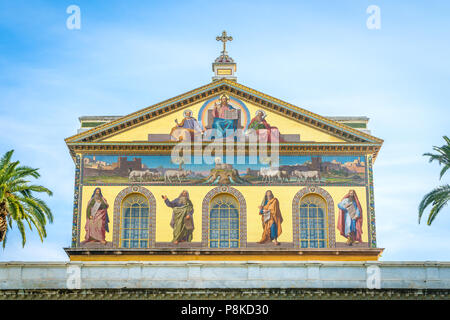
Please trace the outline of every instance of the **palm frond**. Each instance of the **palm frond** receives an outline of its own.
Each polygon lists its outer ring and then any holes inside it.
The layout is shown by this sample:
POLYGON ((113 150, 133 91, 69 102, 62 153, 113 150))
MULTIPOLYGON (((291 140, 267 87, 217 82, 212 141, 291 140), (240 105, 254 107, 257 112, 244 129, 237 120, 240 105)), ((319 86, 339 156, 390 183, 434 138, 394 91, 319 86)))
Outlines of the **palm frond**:
POLYGON ((21 166, 16 169, 18 175, 27 176, 29 175, 33 177, 34 178, 39 178, 40 176, 39 172, 37 171, 40 169, 30 167, 28 166, 21 166))
POLYGON ((450 164, 449 166, 448 164, 444 166, 440 173, 440 175, 439 179, 442 179, 443 176, 450 167, 450 164))
POLYGON ((445 185, 436 188, 424 196, 422 200, 419 205, 419 224, 422 217, 427 207, 431 205, 431 210, 428 219, 427 223, 429 226, 433 222, 437 215, 442 209, 446 205, 447 205, 450 200, 450 185, 445 185))
POLYGON ((24 226, 22 220, 16 220, 16 223, 22 237, 22 245, 24 248, 26 241, 26 235, 24 226))
POLYGON ((37 169, 30 168, 26 167, 19 167, 17 168, 16 168, 13 176, 11 177, 10 177, 9 181, 12 182, 18 179, 21 179, 25 177, 31 177, 35 178, 35 179, 40 177, 40 175, 37 171, 37 169))
POLYGON ((44 226, 45 226, 46 222, 46 218, 48 207, 43 207, 39 201, 40 200, 30 197, 23 197, 18 200, 24 203, 25 210, 27 211, 27 217, 32 216, 36 217, 40 224, 44 226))
MULTIPOLYGON (((446 136, 445 136, 443 137, 446 142, 446 144, 440 147, 436 146, 433 146, 433 150, 437 152, 436 154, 432 153, 425 153, 422 155, 430 157, 428 162, 438 161, 439 165, 450 166, 450 139, 446 136)), ((445 173, 446 169, 444 172, 445 173)))
POLYGON ((4 168, 10 163, 11 158, 13 154, 14 150, 10 150, 4 154, 0 160, 0 171, 5 169, 4 168))
POLYGON ((15 220, 20 219, 19 205, 17 200, 16 199, 12 197, 8 197, 6 202, 6 206, 8 210, 9 214, 10 217, 15 220))
POLYGON ((33 196, 33 192, 42 193, 47 193, 48 196, 52 196, 54 194, 48 188, 38 185, 30 185, 22 183, 23 184, 17 184, 10 187, 10 191, 13 193, 19 193, 24 196, 29 197, 33 196))
POLYGON ((50 209, 44 201, 38 198, 33 197, 32 199, 38 204, 40 209, 46 216, 49 222, 52 223, 53 221, 53 215, 50 209))
POLYGON ((43 200, 33 196, 37 193, 45 193, 50 196, 54 194, 45 186, 30 184, 30 178, 36 179, 40 177, 38 170, 27 166, 19 166, 20 162, 18 161, 11 162, 13 150, 4 154, 0 160, 0 202, 3 212, 6 216, 7 224, 10 228, 6 228, 5 237, 3 241, 3 247, 5 247, 6 241, 6 235, 9 229, 13 228, 13 222, 15 222, 22 237, 22 246, 25 246, 26 240, 25 222, 32 231, 34 225, 42 242, 47 235, 45 227, 48 222, 53 222, 53 216, 51 210, 43 200))
POLYGON ((0 182, 1 184, 6 182, 6 181, 10 180, 13 175, 14 175, 16 167, 19 165, 19 161, 14 162, 10 163, 3 169, 2 173, 0 176, 0 182))
POLYGON ((6 194, 7 188, 6 184, 1 184, 0 187, 0 203, 4 201, 4 198, 6 194))
POLYGON ((30 222, 35 226, 41 241, 42 242, 43 242, 45 237, 47 236, 46 231, 44 226, 37 221, 36 222, 36 218, 32 216, 29 216, 28 219, 32 221, 30 222))
POLYGON ((9 229, 7 229, 3 239, 2 244, 3 249, 5 248, 8 236, 9 229))
POLYGON ((40 185, 29 185, 28 188, 29 191, 37 192, 42 193, 47 193, 47 195, 51 196, 53 195, 52 191, 51 191, 47 188, 40 185))
POLYGON ((450 147, 450 138, 448 136, 444 135, 443 138, 446 142, 448 146, 449 145, 450 147))

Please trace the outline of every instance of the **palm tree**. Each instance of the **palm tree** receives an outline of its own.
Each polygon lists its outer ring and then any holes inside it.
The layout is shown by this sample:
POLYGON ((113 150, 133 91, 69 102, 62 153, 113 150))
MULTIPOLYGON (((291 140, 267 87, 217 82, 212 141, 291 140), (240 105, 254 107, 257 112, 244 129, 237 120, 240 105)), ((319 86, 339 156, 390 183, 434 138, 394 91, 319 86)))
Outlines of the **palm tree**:
POLYGON ((43 186, 30 184, 29 178, 39 178, 38 169, 34 169, 26 166, 19 166, 20 161, 10 162, 14 149, 5 153, 0 160, 0 242, 3 242, 3 247, 5 247, 8 226, 11 228, 14 220, 22 236, 22 247, 26 242, 26 238, 24 222, 26 222, 32 231, 35 226, 42 242, 46 235, 45 225, 49 222, 53 222, 53 216, 49 208, 44 201, 34 196, 34 192, 38 193, 43 192, 51 196, 52 192, 43 186))
MULTIPOLYGON (((436 188, 424 196, 419 206, 419 224, 425 209, 431 204, 431 210, 428 218, 427 225, 431 225, 431 224, 437 215, 445 205, 449 202, 450 198, 450 185, 446 184, 448 185, 443 185, 436 188)), ((433 149, 438 154, 426 153, 425 152, 424 156, 430 156, 429 162, 436 160, 438 161, 439 165, 444 165, 440 173, 440 180, 446 172, 450 167, 450 140, 447 136, 443 136, 446 144, 441 147, 434 146, 433 149)))

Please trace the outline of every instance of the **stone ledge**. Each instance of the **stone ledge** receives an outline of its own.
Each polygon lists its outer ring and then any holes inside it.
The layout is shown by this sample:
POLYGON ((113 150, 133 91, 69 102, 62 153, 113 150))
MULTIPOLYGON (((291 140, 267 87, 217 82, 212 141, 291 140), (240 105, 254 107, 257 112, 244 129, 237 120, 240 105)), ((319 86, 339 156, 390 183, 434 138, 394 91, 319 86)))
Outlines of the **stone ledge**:
POLYGON ((198 261, 194 260, 190 261, 90 261, 88 262, 76 261, 16 261, 0 262, 0 275, 3 268, 12 267, 27 268, 44 267, 48 268, 52 267, 59 268, 64 268, 70 266, 91 267, 104 265, 111 267, 140 266, 144 267, 149 266, 170 266, 174 267, 187 266, 191 264, 200 265, 207 267, 212 266, 246 266, 251 265, 272 267, 273 266, 302 267, 313 266, 326 267, 365 267, 374 265, 383 268, 389 267, 400 268, 445 268, 449 273, 450 280, 450 261, 263 261, 255 259, 256 260, 236 261, 198 261))
POLYGON ((226 288, 222 289, 81 289, 77 290, 63 289, 40 289, 0 290, 0 300, 75 300, 79 299, 88 300, 201 300, 221 300, 225 299, 244 300, 275 300, 279 299, 288 300, 397 300, 450 300, 450 290, 446 289, 381 289, 377 290, 373 289, 244 289, 229 289, 226 288))
POLYGON ((237 248, 221 249, 203 248, 198 245, 188 247, 182 244, 178 245, 171 244, 164 247, 159 247, 144 249, 134 249, 99 247, 90 247, 64 248, 65 252, 70 256, 75 255, 83 255, 87 254, 98 255, 180 255, 258 255, 262 256, 275 255, 346 255, 364 255, 377 256, 383 252, 384 248, 366 248, 356 247, 352 248, 306 249, 295 249, 290 246, 286 246, 262 245, 259 247, 251 245, 246 248, 237 248))

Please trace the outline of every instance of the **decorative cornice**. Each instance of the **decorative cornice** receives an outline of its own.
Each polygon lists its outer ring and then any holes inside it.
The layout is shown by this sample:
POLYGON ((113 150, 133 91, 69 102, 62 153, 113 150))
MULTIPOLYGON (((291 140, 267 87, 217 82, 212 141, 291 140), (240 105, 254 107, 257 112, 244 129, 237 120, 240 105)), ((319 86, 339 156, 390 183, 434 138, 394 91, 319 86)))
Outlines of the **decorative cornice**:
POLYGON ((183 108, 199 101, 198 100, 206 98, 211 95, 214 95, 220 92, 218 87, 223 85, 224 80, 208 84, 172 98, 161 102, 117 119, 65 139, 66 142, 82 141, 86 142, 91 141, 101 140, 118 132, 141 123, 149 120, 153 120, 161 116, 180 108, 183 108))
POLYGON ((231 89, 230 92, 235 94, 239 97, 250 102, 258 104, 262 107, 289 116, 294 119, 300 120, 316 129, 321 129, 330 134, 338 136, 346 140, 352 140, 352 134, 355 137, 360 138, 360 142, 374 142, 382 144, 383 140, 350 127, 314 113, 263 93, 238 83, 231 82, 225 80, 231 89), (341 130, 348 135, 339 135, 332 129, 334 128, 340 130, 341 130), (242 92, 247 94, 241 94, 242 92))
POLYGON ((345 288, 335 288, 331 289, 325 288, 318 289, 314 288, 215 288, 174 289, 126 288, 117 289, 110 288, 108 289, 20 289, 0 290, 0 300, 75 300, 79 299, 88 300, 154 300, 158 299, 169 300, 221 300, 225 299, 242 300, 271 300, 275 299, 292 300, 317 299, 328 300, 390 300, 394 299, 405 300, 434 300, 439 299, 446 300, 450 299, 450 289, 381 289, 345 288))
MULTIPOLYGON (((177 142, 166 142, 162 143, 148 142, 76 142, 67 144, 69 148, 71 155, 75 160, 76 153, 91 154, 97 153, 100 154, 123 154, 124 152, 146 154, 170 154, 172 150, 177 144, 177 142)), ((302 142, 298 143, 280 143, 278 151, 281 154, 297 154, 297 155, 314 153, 319 154, 336 154, 363 155, 367 154, 376 155, 380 148, 380 144, 370 143, 323 143, 302 142)), ((252 145, 250 144, 242 144, 236 143, 234 146, 235 150, 244 150, 248 153, 252 145)), ((204 143, 202 146, 203 149, 207 147, 209 143, 204 143)), ((193 155, 195 151, 192 146, 191 151, 193 155)), ((227 148, 228 146, 224 143, 223 149, 227 148)))
POLYGON ((336 256, 369 256, 378 257, 383 252, 384 248, 296 248, 291 248, 275 247, 268 250, 265 248, 230 248, 224 249, 202 248, 175 248, 171 247, 161 248, 130 249, 120 248, 103 248, 95 247, 89 248, 85 247, 81 248, 63 248, 69 257, 88 255, 111 256, 138 255, 143 257, 149 255, 166 255, 195 256, 198 258, 201 256, 225 256, 234 255, 238 256, 245 255, 252 255, 256 257, 260 257, 274 255, 296 256, 303 255, 326 256, 331 255, 336 256))

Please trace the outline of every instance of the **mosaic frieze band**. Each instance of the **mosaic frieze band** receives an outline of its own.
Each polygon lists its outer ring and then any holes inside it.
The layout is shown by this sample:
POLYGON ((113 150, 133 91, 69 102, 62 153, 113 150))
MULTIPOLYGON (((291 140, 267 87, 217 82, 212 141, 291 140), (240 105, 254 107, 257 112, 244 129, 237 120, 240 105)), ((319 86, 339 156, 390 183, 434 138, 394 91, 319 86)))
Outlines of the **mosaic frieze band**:
POLYGON ((133 185, 194 185, 198 186, 207 185, 284 185, 305 186, 309 185, 328 186, 367 186, 367 170, 366 157, 362 155, 335 155, 331 154, 293 155, 280 155, 275 158, 258 156, 246 156, 241 159, 235 155, 231 160, 223 156, 214 156, 209 160, 201 159, 201 164, 196 163, 197 158, 192 155, 184 160, 182 164, 174 162, 173 158, 169 155, 122 154, 122 155, 92 154, 83 156, 83 167, 82 184, 94 186, 133 185), (277 166, 272 166, 272 161, 277 161, 277 166))

